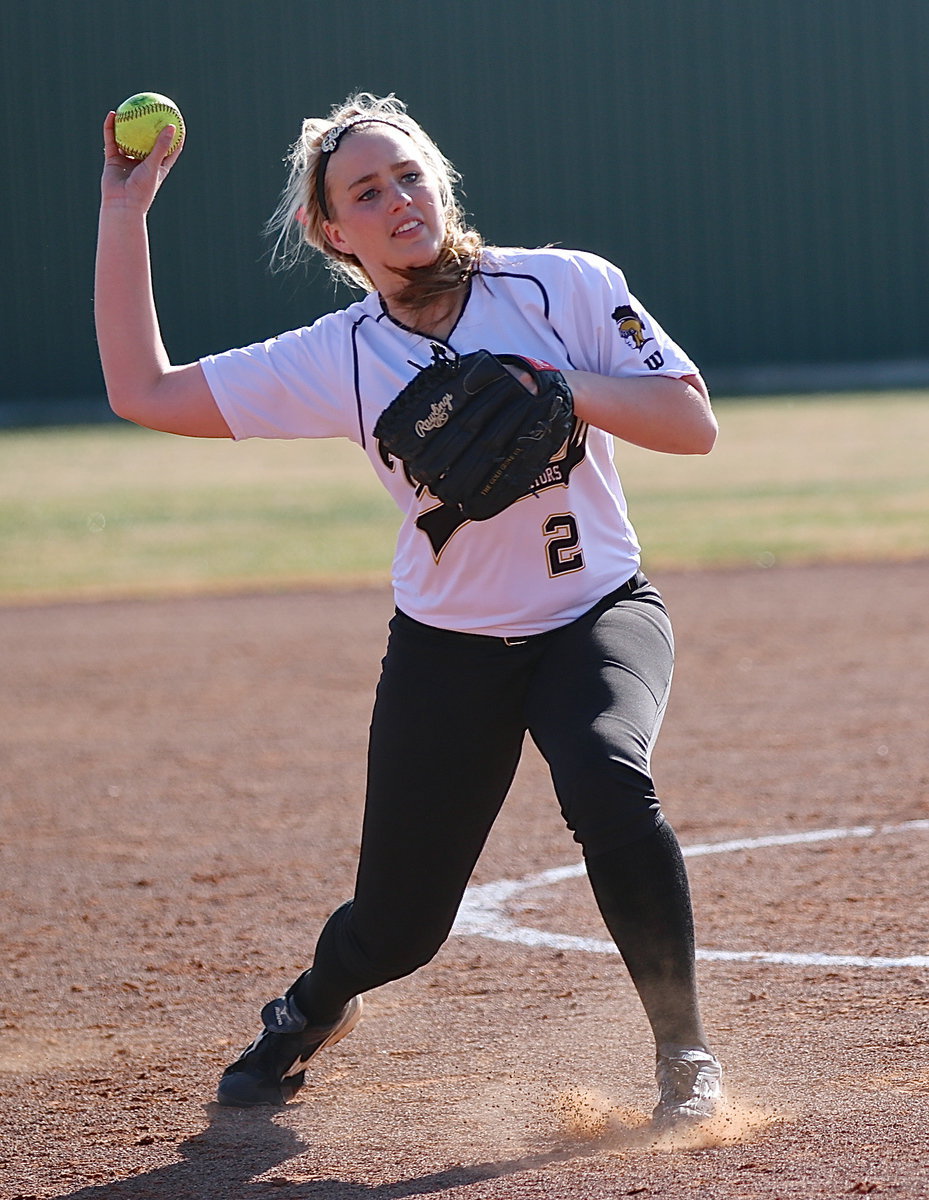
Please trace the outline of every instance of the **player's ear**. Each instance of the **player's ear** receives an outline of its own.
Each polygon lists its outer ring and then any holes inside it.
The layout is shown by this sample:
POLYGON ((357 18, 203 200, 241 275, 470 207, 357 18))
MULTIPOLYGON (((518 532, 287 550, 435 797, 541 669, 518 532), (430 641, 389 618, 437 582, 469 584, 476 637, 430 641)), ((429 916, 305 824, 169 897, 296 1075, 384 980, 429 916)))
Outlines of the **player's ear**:
POLYGON ((344 238, 338 225, 331 221, 323 221, 323 231, 327 239, 333 247, 341 253, 348 254, 353 254, 354 252, 349 242, 344 238))

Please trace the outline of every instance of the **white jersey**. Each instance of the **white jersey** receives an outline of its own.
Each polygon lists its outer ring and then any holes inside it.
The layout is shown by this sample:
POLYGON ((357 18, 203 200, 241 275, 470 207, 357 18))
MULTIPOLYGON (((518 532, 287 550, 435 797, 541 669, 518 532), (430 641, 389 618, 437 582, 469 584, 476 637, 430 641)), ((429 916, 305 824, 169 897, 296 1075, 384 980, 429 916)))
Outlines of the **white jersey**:
MULTIPOLYGON (((361 301, 271 340, 200 360, 217 405, 236 439, 345 437, 360 445, 403 514, 393 565, 393 583, 397 607, 418 621, 441 628, 502 637, 525 637, 571 622, 634 574, 639 564, 639 548, 614 463, 612 435, 580 422, 562 452, 533 484, 531 493, 488 521, 468 521, 410 480, 399 462, 382 450, 371 432, 381 412, 415 374, 432 360, 431 338, 408 330, 390 317, 376 292, 361 301)), ((691 375, 698 369, 629 293, 623 274, 607 261, 587 253, 559 250, 486 250, 473 277, 461 316, 445 344, 461 355, 479 349, 538 358, 560 369, 578 369, 609 376, 691 375)))

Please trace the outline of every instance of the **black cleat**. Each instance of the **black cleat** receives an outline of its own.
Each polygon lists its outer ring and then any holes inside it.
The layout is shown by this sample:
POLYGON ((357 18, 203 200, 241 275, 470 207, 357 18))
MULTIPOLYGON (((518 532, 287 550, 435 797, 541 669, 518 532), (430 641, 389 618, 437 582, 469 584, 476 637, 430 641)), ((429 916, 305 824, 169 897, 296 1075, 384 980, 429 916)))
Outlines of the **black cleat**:
POLYGON ((657 1056, 656 1077, 659 1089, 659 1101, 653 1112, 653 1123, 658 1129, 685 1128, 710 1119, 719 1111, 723 1094, 721 1065, 714 1055, 700 1047, 663 1047, 657 1056))
POLYGON ((336 1023, 323 1026, 310 1026, 290 995, 268 1002, 261 1011, 261 1018, 264 1028, 258 1036, 224 1072, 218 1085, 217 1102, 223 1106, 246 1107, 261 1105, 284 1105, 303 1086, 306 1066, 318 1052, 336 1043, 354 1028, 361 1016, 362 1002, 360 997, 351 998, 336 1023))

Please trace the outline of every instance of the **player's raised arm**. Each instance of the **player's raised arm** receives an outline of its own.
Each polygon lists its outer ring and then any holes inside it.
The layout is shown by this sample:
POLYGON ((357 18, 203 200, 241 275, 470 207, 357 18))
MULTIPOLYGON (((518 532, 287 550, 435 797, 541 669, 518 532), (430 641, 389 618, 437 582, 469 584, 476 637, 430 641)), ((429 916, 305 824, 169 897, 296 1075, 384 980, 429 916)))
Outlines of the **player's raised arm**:
POLYGON ((232 435, 217 407, 198 363, 172 367, 162 340, 153 293, 146 214, 181 151, 169 152, 177 127, 168 124, 158 136, 150 153, 141 161, 124 155, 116 144, 114 112, 109 113, 104 124, 105 163, 101 183, 101 202, 95 280, 95 315, 98 345, 109 401, 114 412, 128 420, 161 431, 200 437, 228 437, 232 435))

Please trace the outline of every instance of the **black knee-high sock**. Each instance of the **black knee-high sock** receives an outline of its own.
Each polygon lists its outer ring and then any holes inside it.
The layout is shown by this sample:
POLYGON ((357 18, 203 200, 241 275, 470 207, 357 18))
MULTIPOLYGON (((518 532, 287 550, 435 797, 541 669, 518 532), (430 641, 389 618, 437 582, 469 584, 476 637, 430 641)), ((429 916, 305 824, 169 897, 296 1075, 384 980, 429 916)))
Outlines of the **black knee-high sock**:
POLYGON ((700 1015, 696 991, 693 920, 689 886, 684 861, 675 834, 666 822, 651 834, 631 844, 587 859, 587 871, 598 906, 634 982, 659 1047, 666 1045, 706 1047, 706 1039, 700 1015))
POLYGON ((348 1000, 365 989, 365 984, 353 973, 346 970, 337 947, 351 909, 351 902, 346 902, 332 914, 325 924, 317 942, 313 967, 301 975, 287 991, 296 1001, 298 1007, 311 1025, 325 1025, 338 1019, 348 1000))

